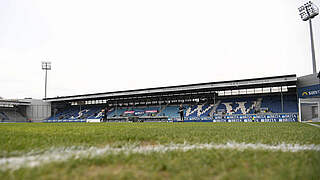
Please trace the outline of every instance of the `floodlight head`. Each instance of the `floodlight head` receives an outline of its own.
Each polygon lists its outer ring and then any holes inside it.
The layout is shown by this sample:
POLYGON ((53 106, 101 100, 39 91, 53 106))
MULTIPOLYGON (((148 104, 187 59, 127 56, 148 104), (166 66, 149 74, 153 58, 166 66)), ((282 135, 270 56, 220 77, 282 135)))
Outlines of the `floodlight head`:
POLYGON ((309 14, 310 18, 312 18, 318 15, 319 14, 319 10, 317 6, 310 1, 308 2, 306 7, 309 14))
POLYGON ((309 18, 309 16, 306 10, 305 6, 302 6, 298 8, 299 12, 300 15, 302 20, 305 21, 307 21, 309 18))
POLYGON ((43 60, 42 65, 42 69, 45 70, 51 70, 51 62, 44 62, 43 60))
POLYGON ((302 20, 305 21, 306 21, 313 18, 319 14, 319 10, 317 6, 310 1, 306 3, 302 6, 298 8, 299 12, 300 15, 302 20))

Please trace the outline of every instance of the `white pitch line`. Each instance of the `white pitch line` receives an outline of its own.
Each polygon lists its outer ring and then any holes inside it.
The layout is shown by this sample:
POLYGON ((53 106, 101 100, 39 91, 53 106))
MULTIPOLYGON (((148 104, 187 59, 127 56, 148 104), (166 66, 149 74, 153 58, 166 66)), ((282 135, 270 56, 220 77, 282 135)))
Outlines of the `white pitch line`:
POLYGON ((154 145, 141 146, 133 145, 126 145, 119 148, 108 146, 102 148, 92 147, 89 148, 79 147, 59 148, 55 149, 53 148, 40 154, 36 154, 28 153, 27 155, 15 157, 8 157, 0 158, 0 170, 4 171, 7 170, 16 170, 24 167, 29 168, 36 167, 47 163, 56 162, 63 162, 71 159, 92 158, 96 157, 122 153, 127 154, 132 154, 137 153, 137 154, 160 153, 165 153, 171 151, 183 151, 183 152, 191 150, 202 149, 210 150, 211 149, 231 149, 240 151, 247 150, 256 150, 277 151, 288 152, 311 151, 320 151, 320 145, 316 145, 312 144, 310 145, 288 144, 283 143, 276 145, 241 143, 229 142, 225 144, 190 144, 186 143, 182 144, 154 145))
POLYGON ((311 123, 307 123, 306 121, 306 125, 307 124, 320 128, 320 125, 311 123))

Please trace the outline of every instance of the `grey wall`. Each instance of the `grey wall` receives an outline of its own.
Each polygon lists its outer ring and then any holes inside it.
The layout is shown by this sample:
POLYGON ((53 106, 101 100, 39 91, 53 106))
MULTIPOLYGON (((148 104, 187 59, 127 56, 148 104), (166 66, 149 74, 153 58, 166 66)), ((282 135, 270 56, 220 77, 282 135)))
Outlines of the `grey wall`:
POLYGON ((317 74, 309 74, 311 75, 301 76, 303 77, 298 77, 298 84, 297 82, 298 88, 308 86, 315 85, 320 83, 320 81, 317 77, 317 74))
POLYGON ((302 105, 301 108, 301 113, 302 111, 301 117, 303 122, 304 121, 311 120, 312 118, 312 106, 310 105, 302 105))
POLYGON ((310 120, 315 121, 319 121, 320 108, 319 106, 320 102, 320 98, 300 98, 300 106, 301 120, 304 121, 308 121, 310 120), (312 106, 318 106, 318 118, 313 118, 312 115, 312 106))
POLYGON ((26 99, 23 101, 27 101, 31 102, 31 105, 26 107, 26 115, 28 119, 34 122, 41 122, 45 119, 49 118, 51 115, 51 103, 43 101, 44 100, 32 99, 26 99))

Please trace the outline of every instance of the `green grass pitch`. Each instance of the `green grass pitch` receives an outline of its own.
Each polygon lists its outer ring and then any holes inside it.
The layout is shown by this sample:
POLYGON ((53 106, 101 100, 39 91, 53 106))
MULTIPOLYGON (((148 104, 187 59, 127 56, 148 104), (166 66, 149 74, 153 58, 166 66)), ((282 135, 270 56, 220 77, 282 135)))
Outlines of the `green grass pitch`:
MULTIPOLYGON (((44 163, 33 167, 24 167, 16 169, 0 169, 0 179, 320 179, 320 151, 305 151, 293 152, 273 151, 260 149, 256 150, 252 149, 191 149, 186 151, 174 150, 163 153, 156 152, 144 153, 128 153, 124 152, 105 154, 97 156, 89 156, 82 158, 71 158, 65 161, 44 163)), ((303 123, 51 123, 26 123, 14 124, 0 124, 0 162, 7 158, 22 158, 35 155, 41 155, 49 152, 53 149, 66 148, 76 148, 90 149, 91 147, 102 148, 107 145, 117 148, 133 144, 139 147, 175 144, 203 144, 207 143, 224 144, 230 142, 272 145, 287 144, 312 145, 320 145, 320 128, 303 123)))

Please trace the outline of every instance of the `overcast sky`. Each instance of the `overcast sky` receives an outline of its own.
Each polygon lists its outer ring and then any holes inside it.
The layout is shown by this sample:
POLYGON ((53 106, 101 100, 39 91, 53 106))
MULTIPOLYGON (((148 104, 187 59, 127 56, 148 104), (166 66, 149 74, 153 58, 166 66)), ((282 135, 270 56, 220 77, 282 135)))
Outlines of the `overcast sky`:
MULTIPOLYGON (((0 0, 0 96, 11 99, 28 97, 37 98, 44 98, 44 80, 45 74, 41 67, 41 61, 52 61, 52 69, 48 74, 48 97, 61 96, 155 87, 240 79, 292 74, 300 76, 312 73, 310 42, 308 23, 301 20, 297 8, 307 1, 297 0, 231 0, 225 1, 199 0, 43 0, 0 0)), ((319 70, 320 62, 320 15, 313 20, 317 63, 319 70)), ((320 0, 314 0, 314 4, 320 5, 320 0)))

